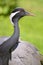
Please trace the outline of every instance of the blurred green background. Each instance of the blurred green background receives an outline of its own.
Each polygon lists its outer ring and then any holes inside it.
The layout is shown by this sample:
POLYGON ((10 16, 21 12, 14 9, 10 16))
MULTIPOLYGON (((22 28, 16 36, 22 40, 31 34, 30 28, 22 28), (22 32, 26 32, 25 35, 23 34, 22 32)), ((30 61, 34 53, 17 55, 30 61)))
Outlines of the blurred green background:
POLYGON ((26 11, 34 13, 36 15, 33 17, 27 17, 29 16, 21 18, 19 22, 20 32, 20 38, 23 40, 30 42, 35 45, 36 49, 37 47, 39 51, 42 55, 43 53, 43 0, 0 0, 0 36, 11 36, 13 33, 13 27, 11 23, 10 22, 9 16, 12 10, 17 7, 21 7, 25 9, 26 11))

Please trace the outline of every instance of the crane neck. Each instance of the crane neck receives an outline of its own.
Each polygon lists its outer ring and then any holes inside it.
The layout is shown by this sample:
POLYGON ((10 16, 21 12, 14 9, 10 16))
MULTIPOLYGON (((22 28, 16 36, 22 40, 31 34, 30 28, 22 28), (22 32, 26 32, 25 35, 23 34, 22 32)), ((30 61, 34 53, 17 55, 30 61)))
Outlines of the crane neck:
POLYGON ((13 46, 14 45, 15 45, 19 38, 19 28, 18 23, 18 19, 16 19, 12 22, 16 22, 14 24, 14 31, 13 35, 0 46, 0 52, 5 52, 9 51, 9 48, 10 50, 13 46))

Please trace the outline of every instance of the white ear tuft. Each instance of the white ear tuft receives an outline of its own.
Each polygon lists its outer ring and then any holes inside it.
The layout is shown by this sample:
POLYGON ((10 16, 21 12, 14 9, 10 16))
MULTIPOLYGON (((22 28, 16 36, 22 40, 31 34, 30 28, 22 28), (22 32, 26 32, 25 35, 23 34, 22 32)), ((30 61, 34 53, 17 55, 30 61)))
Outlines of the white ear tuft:
POLYGON ((16 11, 18 12, 11 13, 10 18, 11 23, 14 25, 13 21, 12 20, 13 16, 14 16, 21 11, 16 11))

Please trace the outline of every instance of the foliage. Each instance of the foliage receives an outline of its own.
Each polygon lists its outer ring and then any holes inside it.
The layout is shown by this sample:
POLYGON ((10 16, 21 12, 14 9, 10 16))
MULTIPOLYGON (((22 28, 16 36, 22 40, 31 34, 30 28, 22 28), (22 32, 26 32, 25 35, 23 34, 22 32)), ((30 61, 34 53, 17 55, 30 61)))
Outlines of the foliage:
POLYGON ((17 0, 0 0, 0 15, 6 15, 10 14, 10 13, 12 10, 13 9, 17 6, 17 2, 16 4, 17 0))

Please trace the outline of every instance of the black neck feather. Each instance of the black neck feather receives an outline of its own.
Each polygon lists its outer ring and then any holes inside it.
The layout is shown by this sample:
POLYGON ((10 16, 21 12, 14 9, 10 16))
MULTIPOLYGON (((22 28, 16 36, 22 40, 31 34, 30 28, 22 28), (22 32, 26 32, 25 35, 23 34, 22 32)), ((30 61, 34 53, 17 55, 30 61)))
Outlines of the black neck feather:
POLYGON ((9 51, 10 48, 14 45, 15 45, 19 38, 19 28, 18 23, 18 19, 15 19, 14 22, 15 22, 14 31, 13 35, 0 46, 0 52, 5 52, 9 51))

